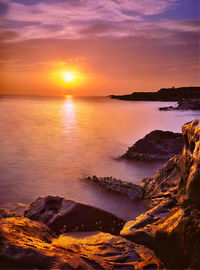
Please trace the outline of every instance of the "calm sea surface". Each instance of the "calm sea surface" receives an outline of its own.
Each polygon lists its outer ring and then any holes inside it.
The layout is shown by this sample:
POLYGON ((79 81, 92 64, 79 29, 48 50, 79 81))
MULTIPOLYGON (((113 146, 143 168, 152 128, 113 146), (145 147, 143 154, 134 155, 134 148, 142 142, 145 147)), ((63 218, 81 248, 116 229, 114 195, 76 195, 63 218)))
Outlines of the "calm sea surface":
POLYGON ((172 112, 160 112, 157 107, 175 103, 147 102, 131 102, 112 100, 100 97, 87 98, 69 97, 59 99, 47 98, 26 98, 6 97, 0 99, 0 207, 9 207, 20 212, 31 202, 39 196, 51 194, 65 197, 98 206, 127 219, 133 218, 143 210, 142 203, 134 202, 123 196, 106 191, 102 188, 90 183, 83 183, 79 178, 85 175, 112 176, 139 184, 144 176, 152 176, 163 164, 159 162, 152 163, 123 161, 115 158, 121 155, 137 140, 141 138, 149 132, 155 129, 169 130, 181 133, 181 125, 200 116, 200 112, 189 111, 185 112, 176 111, 172 112))

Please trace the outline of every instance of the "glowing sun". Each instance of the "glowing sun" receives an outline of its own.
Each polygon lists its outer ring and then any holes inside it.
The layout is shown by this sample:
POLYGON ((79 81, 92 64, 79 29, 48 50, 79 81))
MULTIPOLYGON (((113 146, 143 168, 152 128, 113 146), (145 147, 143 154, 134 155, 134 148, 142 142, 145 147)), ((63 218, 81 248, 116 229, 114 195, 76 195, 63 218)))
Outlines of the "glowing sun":
POLYGON ((64 72, 63 75, 65 81, 68 82, 72 82, 74 80, 75 76, 72 72, 64 72))

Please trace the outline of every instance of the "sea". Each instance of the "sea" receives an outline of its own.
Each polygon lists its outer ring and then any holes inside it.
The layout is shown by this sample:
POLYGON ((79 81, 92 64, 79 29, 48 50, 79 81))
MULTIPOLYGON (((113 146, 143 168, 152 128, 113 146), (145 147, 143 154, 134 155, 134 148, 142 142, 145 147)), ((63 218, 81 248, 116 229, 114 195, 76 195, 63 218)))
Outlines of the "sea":
POLYGON ((91 183, 86 183, 80 179, 84 176, 95 175, 99 177, 112 176, 122 180, 140 184, 144 177, 151 177, 163 166, 163 162, 128 161, 119 159, 122 154, 139 139, 144 137, 148 133, 156 129, 180 132, 183 124, 200 117, 200 111, 159 111, 158 107, 175 105, 175 102, 140 102, 113 100, 107 97, 74 97, 70 96, 62 97, 2 96, 0 100, 0 208, 6 207, 21 213, 35 200, 40 196, 51 195, 61 196, 99 207, 117 215, 127 220, 133 219, 145 210, 142 202, 132 200, 123 195, 110 191, 91 183))

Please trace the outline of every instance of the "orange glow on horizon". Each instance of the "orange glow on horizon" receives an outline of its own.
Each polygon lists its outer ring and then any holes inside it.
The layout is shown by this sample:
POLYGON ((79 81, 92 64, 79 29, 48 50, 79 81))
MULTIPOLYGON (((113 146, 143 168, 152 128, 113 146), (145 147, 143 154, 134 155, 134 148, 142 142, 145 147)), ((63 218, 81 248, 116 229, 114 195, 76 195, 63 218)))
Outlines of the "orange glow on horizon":
POLYGON ((66 96, 66 97, 74 95, 76 95, 77 90, 78 91, 80 92, 80 88, 86 87, 85 86, 87 82, 87 76, 76 69, 70 68, 72 69, 63 70, 65 69, 58 69, 53 71, 49 73, 49 77, 52 82, 56 87, 56 88, 60 87, 60 94, 66 96))

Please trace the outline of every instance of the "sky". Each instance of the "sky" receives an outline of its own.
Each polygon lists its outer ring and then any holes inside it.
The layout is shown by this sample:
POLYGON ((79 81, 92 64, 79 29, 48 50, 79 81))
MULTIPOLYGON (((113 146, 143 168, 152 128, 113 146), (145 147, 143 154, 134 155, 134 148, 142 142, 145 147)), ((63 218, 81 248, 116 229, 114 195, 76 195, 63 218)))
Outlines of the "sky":
POLYGON ((200 85, 199 68, 199 0, 0 0, 0 94, 22 94, 55 95, 71 94, 76 95, 102 95, 130 93, 134 91, 156 91, 162 87, 195 86, 200 85), (74 76, 73 81, 67 82, 64 75, 67 71, 74 76))

